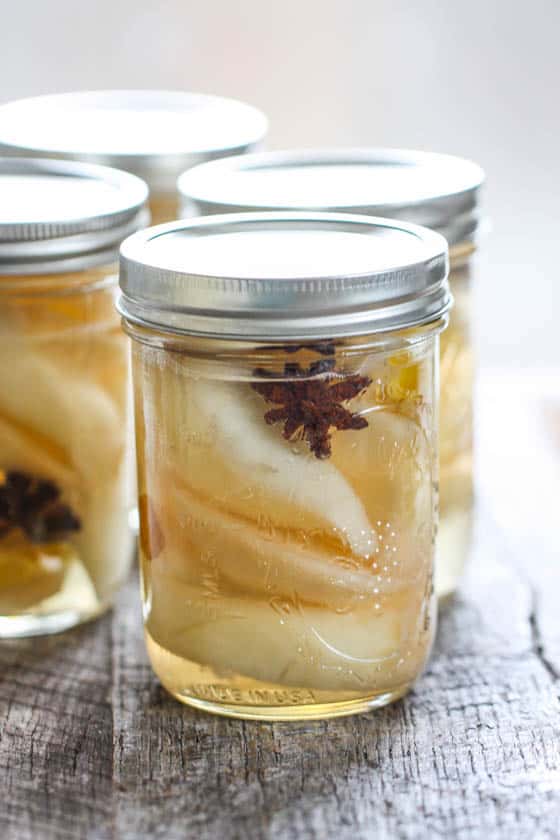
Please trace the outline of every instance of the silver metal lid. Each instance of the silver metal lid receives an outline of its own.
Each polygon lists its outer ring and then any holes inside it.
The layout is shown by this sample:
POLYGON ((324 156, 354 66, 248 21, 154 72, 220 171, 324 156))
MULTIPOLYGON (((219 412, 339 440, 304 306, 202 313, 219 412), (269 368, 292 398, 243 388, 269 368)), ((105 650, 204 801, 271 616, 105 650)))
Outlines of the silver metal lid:
POLYGON ((0 275, 37 274, 73 271, 111 262, 117 258, 120 244, 125 237, 149 223, 149 215, 146 209, 148 190, 145 183, 133 175, 105 167, 55 160, 20 158, 0 158, 0 275))
POLYGON ((336 214, 285 212, 200 217, 149 228, 128 238, 121 247, 120 295, 119 310, 130 321, 170 331, 216 337, 263 341, 337 337, 372 333, 423 324, 438 319, 451 305, 446 279, 448 270, 447 243, 443 237, 425 228, 383 219, 336 214))
POLYGON ((400 219, 429 227, 443 234, 451 245, 473 238, 479 219, 477 207, 479 189, 484 179, 483 170, 473 162, 452 156, 422 152, 384 149, 344 149, 340 150, 300 150, 247 155, 197 167, 179 177, 178 186, 183 202, 183 215, 274 210, 313 210, 356 213, 400 219))
POLYGON ((0 154, 21 154, 83 161, 117 167, 142 177, 154 192, 175 193, 177 176, 185 169, 215 158, 241 153, 255 147, 266 135, 268 124, 264 114, 252 106, 236 100, 207 95, 175 91, 145 90, 107 90, 59 94, 19 100, 0 107, 0 154))

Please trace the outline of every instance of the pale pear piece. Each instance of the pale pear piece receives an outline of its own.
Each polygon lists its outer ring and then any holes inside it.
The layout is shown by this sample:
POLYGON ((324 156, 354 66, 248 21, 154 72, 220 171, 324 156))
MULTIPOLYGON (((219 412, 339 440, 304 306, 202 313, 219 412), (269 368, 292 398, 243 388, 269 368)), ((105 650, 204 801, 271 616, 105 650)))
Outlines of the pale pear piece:
POLYGON ((93 481, 97 475, 116 472, 124 448, 123 419, 113 401, 98 387, 79 379, 66 376, 63 368, 57 368, 47 359, 33 352, 26 343, 2 342, 0 349, 0 415, 17 418, 20 423, 50 439, 64 451, 78 472, 88 481, 93 481))
MULTIPOLYGON (((0 415, 0 464, 5 469, 16 469, 54 481, 81 520, 81 529, 71 537, 99 590, 101 597, 105 597, 121 582, 128 568, 132 551, 132 538, 128 528, 122 525, 127 522, 131 494, 129 478, 126 474, 129 465, 121 463, 120 472, 117 476, 112 475, 102 482, 98 480, 85 484, 71 467, 61 462, 55 447, 41 444, 34 435, 15 425, 6 421, 0 415)), ((116 465, 111 465, 112 472, 116 465)))
POLYGON ((439 525, 437 542, 438 550, 438 561, 435 566, 434 585, 438 598, 442 599, 452 594, 463 569, 464 561, 465 546, 470 543, 473 525, 473 515, 470 507, 462 506, 457 506, 442 512, 439 525))
POLYGON ((54 481, 59 487, 75 489, 77 483, 77 477, 63 450, 47 438, 43 438, 38 432, 32 431, 13 420, 0 416, 0 468, 4 470, 20 470, 36 476, 47 477, 54 481))
POLYGON ((296 598, 308 603, 321 604, 331 609, 343 610, 369 603, 403 585, 396 574, 391 583, 380 583, 369 561, 358 560, 351 556, 341 556, 325 545, 305 545, 297 542, 286 533, 277 531, 267 535, 250 520, 245 520, 211 506, 194 495, 184 483, 176 470, 165 470, 158 485, 157 497, 165 500, 165 504, 156 510, 156 517, 164 533, 165 544, 169 547, 164 556, 165 574, 172 574, 182 581, 194 584, 204 581, 221 592, 228 589, 247 594, 257 594, 266 598, 296 598), (189 521, 188 528, 182 528, 181 523, 189 521))
POLYGON ((80 329, 73 340, 68 340, 61 335, 43 340, 34 340, 31 345, 34 352, 46 360, 65 378, 86 383, 99 388, 113 400, 120 411, 124 411, 125 398, 124 385, 129 375, 129 361, 124 336, 118 327, 108 330, 104 324, 99 327, 93 326, 80 329))
POLYGON ((130 561, 131 539, 126 526, 130 491, 126 475, 127 431, 124 414, 100 386, 66 375, 64 369, 33 351, 28 343, 15 341, 1 344, 0 368, 0 468, 19 469, 54 481, 81 521, 82 527, 72 538, 92 579, 103 598, 123 579, 130 561))
POLYGON ((297 610, 275 609, 274 603, 243 598, 204 597, 199 590, 159 571, 151 577, 151 609, 146 628, 156 643, 176 655, 212 668, 219 674, 236 674, 275 684, 321 690, 351 690, 371 693, 395 689, 412 681, 427 656, 431 636, 417 627, 418 606, 414 597, 408 608, 401 602, 396 609, 386 609, 377 617, 371 607, 340 614, 312 606, 297 610))
POLYGON ((177 465, 192 488, 226 510, 254 519, 260 523, 289 528, 317 529, 336 533, 359 556, 368 558, 377 546, 376 537, 361 501, 341 472, 330 460, 319 460, 310 453, 302 441, 297 446, 283 439, 280 427, 269 427, 264 419, 267 407, 262 398, 251 390, 249 384, 190 379, 181 373, 180 367, 169 367, 158 374, 154 365, 153 376, 160 377, 160 387, 155 389, 162 404, 151 409, 164 419, 165 429, 159 428, 154 439, 146 442, 154 451, 147 456, 158 463, 162 456, 177 465))
MULTIPOLYGON (((375 504, 379 503, 386 511, 392 510, 396 511, 415 501, 419 488, 425 485, 429 486, 432 471, 431 460, 431 449, 424 430, 419 423, 404 415, 385 408, 376 407, 372 410, 363 410, 369 424, 365 429, 358 431, 349 430, 336 438, 331 460, 340 467, 349 462, 351 466, 349 472, 352 481, 363 483, 366 489, 366 498, 375 504)), ((414 503, 408 512, 415 512, 414 503)))
POLYGON ((440 359, 440 402, 439 406, 440 422, 440 457, 442 461, 451 460, 472 447, 472 402, 473 358, 469 347, 456 343, 451 340, 442 345, 440 359))
POLYGON ((36 615, 50 615, 67 611, 76 612, 83 616, 93 616, 99 609, 101 605, 93 583, 82 563, 76 558, 75 562, 71 563, 66 572, 63 589, 40 603, 39 607, 32 612, 36 615))
POLYGON ((130 507, 129 502, 130 495, 126 473, 127 464, 123 464, 120 475, 102 483, 97 483, 87 486, 83 509, 78 511, 82 521, 82 529, 72 536, 72 541, 77 548, 101 599, 107 599, 123 581, 129 569, 134 547, 134 538, 127 524, 130 507))
POLYGON ((368 427, 359 431, 348 431, 336 438, 333 448, 332 459, 333 464, 345 469, 351 483, 364 501, 370 519, 378 528, 378 556, 397 561, 400 573, 411 580, 423 564, 432 560, 433 486, 436 467, 432 449, 423 428, 412 419, 385 409, 367 411, 368 427))
POLYGON ((470 452, 462 452, 457 454, 456 458, 450 462, 440 462, 440 517, 448 510, 455 508, 460 509, 471 506, 472 498, 472 457, 470 452))

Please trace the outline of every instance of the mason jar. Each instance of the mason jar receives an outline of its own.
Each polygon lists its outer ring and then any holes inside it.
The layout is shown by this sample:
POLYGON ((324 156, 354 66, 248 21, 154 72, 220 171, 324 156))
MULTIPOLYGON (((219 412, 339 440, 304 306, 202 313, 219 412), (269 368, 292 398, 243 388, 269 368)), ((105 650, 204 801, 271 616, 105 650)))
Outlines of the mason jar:
POLYGON ((120 310, 132 342, 136 416, 142 584, 147 645, 153 668, 165 687, 182 702, 225 715, 259 719, 318 718, 352 713, 383 705, 403 695, 419 675, 428 657, 435 626, 432 574, 437 515, 437 398, 438 341, 449 305, 446 243, 442 236, 422 228, 384 220, 330 214, 278 213, 213 216, 149 229, 124 241, 121 251, 120 310))
POLYGON ((267 119, 258 109, 236 100, 207 95, 177 91, 147 90, 106 90, 50 95, 16 101, 0 106, 0 154, 19 154, 89 162, 126 170, 144 179, 150 188, 150 210, 153 225, 179 217, 176 182, 181 171, 202 162, 255 149, 267 133, 267 119))
POLYGON ((147 186, 135 176, 102 167, 69 162, 4 157, 0 161, 0 638, 58 632, 102 612, 128 573, 134 544, 127 520, 132 500, 130 396, 128 346, 115 309, 118 249, 122 239, 146 223, 147 186))
POLYGON ((440 599, 450 596, 457 587, 471 544, 473 497, 472 443, 473 359, 470 324, 471 285, 479 219, 478 198, 484 174, 475 163, 452 156, 411 151, 370 149, 275 152, 238 157, 194 168, 179 179, 183 216, 245 211, 288 210, 312 210, 348 212, 406 220, 432 228, 445 236, 450 248, 450 285, 455 301, 448 328, 441 337, 440 454, 440 522, 435 580, 436 591, 440 599))

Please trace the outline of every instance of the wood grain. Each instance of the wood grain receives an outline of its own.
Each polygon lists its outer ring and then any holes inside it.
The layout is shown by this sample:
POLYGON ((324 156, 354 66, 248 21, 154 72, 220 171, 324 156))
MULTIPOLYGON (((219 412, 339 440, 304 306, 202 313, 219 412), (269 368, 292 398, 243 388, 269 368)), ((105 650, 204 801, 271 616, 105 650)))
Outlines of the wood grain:
MULTIPOLYGON (((0 804, 0 839, 7 840, 82 838, 89 840, 143 840, 147 838, 214 840, 316 840, 333 837, 339 840, 390 840, 559 838, 560 834, 560 580, 557 523, 536 516, 557 489, 555 471, 516 462, 506 443, 495 444, 499 428, 494 390, 484 398, 490 417, 482 412, 479 448, 481 482, 475 540, 470 566, 456 601, 442 613, 436 647, 431 663, 413 693, 395 706, 370 714, 324 722, 263 724, 222 719, 189 710, 167 696, 153 676, 145 656, 136 580, 126 586, 112 615, 62 637, 0 646, 0 769, 5 791, 0 804), (526 481, 547 497, 527 501, 526 481)), ((555 457, 548 449, 547 469, 555 457)))
POLYGON ((93 837, 100 823, 107 824, 111 811, 112 773, 112 715, 110 702, 111 672, 110 622, 104 620, 58 637, 5 643, 0 646, 0 771, 4 794, 0 803, 0 837, 12 840, 37 840, 41 838, 93 837))

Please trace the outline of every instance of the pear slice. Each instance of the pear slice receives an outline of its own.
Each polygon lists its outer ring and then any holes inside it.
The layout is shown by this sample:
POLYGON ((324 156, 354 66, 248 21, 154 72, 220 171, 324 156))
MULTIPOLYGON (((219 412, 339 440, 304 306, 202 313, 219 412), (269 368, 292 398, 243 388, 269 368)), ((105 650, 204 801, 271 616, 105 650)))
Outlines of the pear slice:
MULTIPOLYGON (((130 562, 130 537, 127 522, 130 489, 126 474, 126 455, 129 445, 124 412, 99 385, 71 376, 47 357, 41 357, 27 342, 3 342, 0 358, 0 467, 21 470, 53 480, 82 522, 82 530, 71 538, 101 595, 111 591, 122 579, 130 562)), ((123 403, 125 398, 123 381, 123 403)))
POLYGON ((160 480, 157 497, 166 501, 156 510, 156 518, 163 531, 163 543, 169 547, 162 560, 155 558, 159 569, 163 562, 165 572, 193 585, 201 581, 221 592, 225 590, 245 594, 256 594, 268 598, 298 599, 309 603, 322 604, 332 609, 345 610, 383 596, 403 584, 396 574, 388 584, 386 577, 381 584, 370 561, 365 561, 324 542, 316 541, 309 544, 278 528, 267 532, 259 529, 253 521, 235 516, 211 505, 194 495, 176 470, 163 470, 160 480))
POLYGON ((77 482, 77 476, 68 460, 67 455, 58 445, 35 430, 31 430, 16 420, 0 415, 0 468, 5 469, 18 469, 33 475, 48 477, 56 483, 59 487, 74 488, 77 482))
POLYGON ((375 693, 405 685, 416 676, 428 653, 430 634, 423 632, 418 619, 420 610, 414 593, 408 600, 404 594, 394 608, 384 609, 379 615, 370 607, 340 614, 311 606, 298 609, 287 606, 277 609, 275 603, 238 597, 205 597, 200 590, 158 571, 151 579, 151 610, 146 627, 153 640, 173 654, 212 668, 220 675, 236 674, 275 684, 321 690, 351 690, 375 693))
POLYGON ((367 558, 375 549, 377 541, 362 502, 342 473, 331 461, 315 459, 303 443, 293 444, 283 439, 280 428, 268 426, 263 418, 267 408, 261 397, 252 391, 248 383, 232 383, 189 378, 176 362, 160 371, 154 366, 151 371, 154 402, 145 414, 146 430, 147 460, 159 465, 162 459, 176 465, 193 490, 228 512, 251 517, 265 528, 271 525, 289 528, 329 531, 348 545, 356 555, 367 558))
POLYGON ((72 541, 96 584, 102 597, 107 596, 124 578, 129 567, 133 549, 131 534, 126 524, 130 506, 129 502, 131 495, 128 463, 121 458, 120 463, 110 465, 110 475, 103 481, 97 478, 89 483, 84 481, 72 466, 65 461, 65 454, 50 440, 0 416, 0 465, 7 469, 16 469, 54 481, 81 521, 81 530, 72 535, 72 541))
POLYGON ((349 481, 363 500, 370 519, 376 525, 378 541, 375 559, 382 570, 412 581, 426 564, 431 564, 433 555, 434 489, 437 473, 435 451, 421 425, 408 417, 386 409, 376 408, 367 412, 368 428, 358 431, 346 431, 336 437, 333 443, 332 463, 346 472, 349 481))
POLYGON ((84 565, 77 559, 67 566, 63 589, 44 600, 33 612, 38 615, 50 615, 66 611, 76 612, 83 618, 93 616, 99 611, 101 604, 94 585, 84 565))
POLYGON ((69 543, 63 542, 36 545, 29 542, 21 533, 13 532, 0 540, 0 614, 7 615, 26 613, 43 614, 64 610, 72 610, 89 612, 97 608, 98 602, 94 587, 75 550, 69 543))
POLYGON ((95 585, 101 600, 107 600, 124 580, 129 570, 133 556, 135 540, 128 525, 129 501, 130 496, 126 462, 121 464, 120 475, 110 477, 106 482, 95 482, 86 488, 83 508, 81 512, 82 526, 81 530, 73 535, 73 541, 89 574, 95 585))
POLYGON ((29 345, 16 341, 12 343, 3 342, 0 360, 0 415, 17 418, 19 423, 51 440, 64 451, 78 472, 88 479, 100 473, 112 472, 120 459, 124 445, 123 418, 110 398, 98 387, 80 379, 67 376, 63 368, 58 368, 30 349, 29 345))

